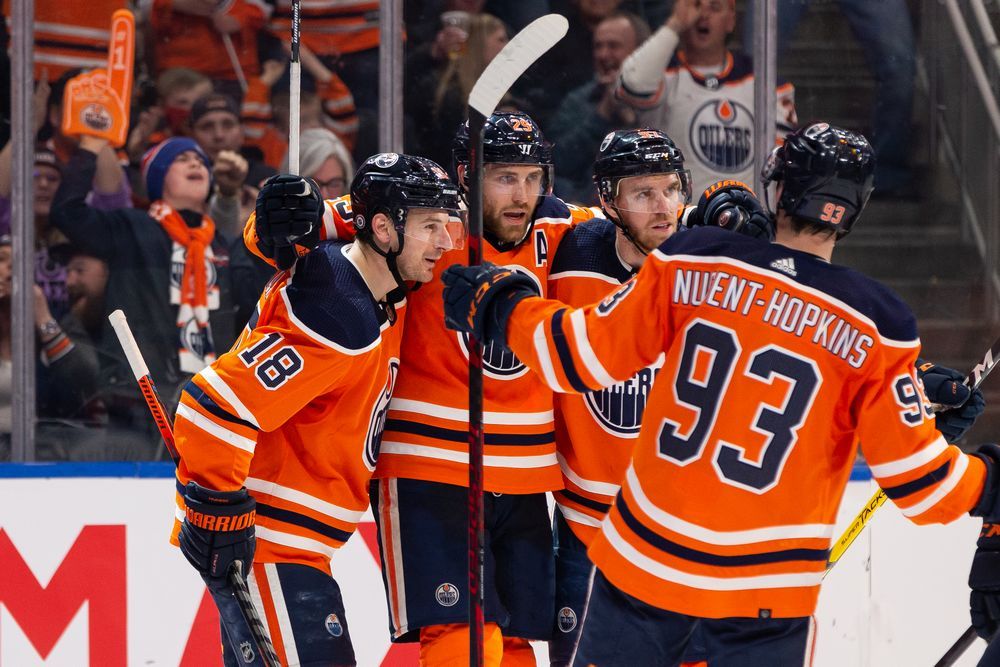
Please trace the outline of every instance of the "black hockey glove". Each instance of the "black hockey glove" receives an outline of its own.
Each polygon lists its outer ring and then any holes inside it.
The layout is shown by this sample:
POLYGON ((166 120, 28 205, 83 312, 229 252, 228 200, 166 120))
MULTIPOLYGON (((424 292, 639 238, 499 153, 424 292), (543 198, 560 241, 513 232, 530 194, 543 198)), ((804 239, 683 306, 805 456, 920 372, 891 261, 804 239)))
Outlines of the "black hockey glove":
POLYGON ((186 516, 180 530, 179 541, 181 551, 194 568, 198 571, 209 585, 224 585, 230 565, 235 561, 242 561, 244 571, 249 569, 255 550, 255 501, 245 488, 238 491, 225 492, 215 491, 191 482, 184 489, 186 516))
POLYGON ((267 257, 275 260, 279 269, 285 270, 293 265, 298 256, 309 251, 318 243, 324 209, 324 204, 317 185, 312 179, 290 174, 279 174, 266 179, 257 197, 255 227, 258 238, 258 248, 267 257))
POLYGON ((942 406, 942 410, 938 411, 936 417, 936 427, 950 444, 960 440, 985 410, 985 398, 980 390, 972 391, 963 382, 964 378, 962 374, 955 370, 918 359, 917 364, 918 375, 922 381, 927 399, 932 403, 942 406))
POLYGON ((472 334, 483 344, 498 343, 506 348, 506 327, 507 321, 516 304, 525 298, 540 295, 537 286, 530 278, 520 273, 487 262, 482 265, 469 267, 455 264, 445 270, 442 277, 445 285, 443 293, 445 321, 448 328, 472 334))
POLYGON ((983 460, 987 468, 987 474, 982 495, 976 506, 970 511, 970 515, 983 517, 983 524, 969 575, 971 622, 979 635, 988 641, 1000 627, 1000 508, 998 504, 998 485, 1000 481, 1000 447, 996 444, 986 444, 973 454, 983 460))
POLYGON ((745 235, 770 241, 774 239, 775 233, 774 222, 746 184, 733 180, 722 180, 712 185, 703 192, 695 209, 686 218, 685 222, 690 227, 702 225, 717 226, 745 235))

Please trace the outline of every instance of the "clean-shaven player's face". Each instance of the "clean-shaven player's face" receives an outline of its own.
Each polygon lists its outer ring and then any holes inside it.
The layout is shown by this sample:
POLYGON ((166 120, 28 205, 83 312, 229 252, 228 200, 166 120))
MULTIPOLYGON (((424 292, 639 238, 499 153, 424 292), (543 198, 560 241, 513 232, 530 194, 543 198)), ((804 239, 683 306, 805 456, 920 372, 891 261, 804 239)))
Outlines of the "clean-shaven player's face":
POLYGON ((448 211, 439 209, 411 209, 407 212, 403 248, 396 265, 403 280, 425 283, 432 281, 435 266, 445 252, 461 245, 462 225, 449 216, 448 211))
POLYGON ((680 177, 675 173, 667 173, 632 177, 621 179, 618 184, 618 192, 615 198, 615 206, 622 217, 622 222, 628 229, 634 240, 646 251, 654 250, 676 231, 679 212, 684 203, 684 196, 680 177))
POLYGON ((544 179, 544 170, 541 166, 510 164, 486 164, 484 169, 483 188, 483 227, 500 240, 508 242, 519 242, 524 236, 543 193, 544 179))

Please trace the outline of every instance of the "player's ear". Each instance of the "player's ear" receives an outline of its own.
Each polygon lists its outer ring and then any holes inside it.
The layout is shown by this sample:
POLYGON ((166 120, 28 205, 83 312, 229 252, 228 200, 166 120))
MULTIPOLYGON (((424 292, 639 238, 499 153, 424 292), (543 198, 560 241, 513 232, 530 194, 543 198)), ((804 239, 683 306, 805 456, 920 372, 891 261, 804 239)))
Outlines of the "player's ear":
POLYGON ((381 245, 390 245, 393 236, 391 231, 393 226, 389 217, 383 213, 376 213, 372 219, 371 224, 374 237, 381 245))

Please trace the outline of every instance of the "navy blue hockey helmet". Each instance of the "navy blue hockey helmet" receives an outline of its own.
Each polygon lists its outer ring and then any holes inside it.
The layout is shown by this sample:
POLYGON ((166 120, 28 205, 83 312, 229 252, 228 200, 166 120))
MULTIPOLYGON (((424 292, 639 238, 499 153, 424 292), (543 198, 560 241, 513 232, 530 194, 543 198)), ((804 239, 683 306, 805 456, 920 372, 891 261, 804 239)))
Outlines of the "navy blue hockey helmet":
POLYGON ((670 137, 663 132, 653 128, 615 130, 604 137, 593 166, 593 179, 603 207, 612 205, 617 194, 618 182, 623 178, 652 174, 675 173, 679 176, 686 203, 690 201, 692 193, 690 171, 685 168, 683 154, 670 137))
POLYGON ((863 135, 824 123, 815 123, 789 134, 782 145, 774 149, 763 167, 761 175, 764 189, 772 182, 781 182, 781 195, 776 205, 790 215, 836 231, 839 238, 846 235, 857 221, 873 190, 875 155, 870 143, 863 135))
MULTIPOLYGON (((495 112, 486 121, 484 126, 483 155, 484 164, 496 163, 538 165, 544 167, 546 174, 546 189, 553 183, 552 144, 546 139, 535 121, 524 112, 514 112, 495 112)), ((453 140, 452 151, 454 166, 457 174, 459 165, 468 168, 471 142, 469 134, 468 121, 459 127, 453 140)))
POLYGON ((389 215, 400 234, 406 222, 406 212, 411 208, 446 209, 457 213, 461 209, 458 189, 441 166, 430 160, 422 157, 395 153, 382 153, 370 157, 360 166, 351 183, 350 192, 354 226, 358 238, 371 238, 371 219, 378 213, 389 215))

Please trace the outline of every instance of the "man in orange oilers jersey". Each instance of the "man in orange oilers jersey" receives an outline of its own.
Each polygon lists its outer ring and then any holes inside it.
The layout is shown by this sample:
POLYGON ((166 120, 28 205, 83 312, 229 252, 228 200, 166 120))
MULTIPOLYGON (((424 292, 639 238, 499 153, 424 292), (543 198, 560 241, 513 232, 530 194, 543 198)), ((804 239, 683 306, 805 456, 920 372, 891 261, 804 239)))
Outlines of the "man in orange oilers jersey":
MULTIPOLYGON (((461 238, 453 220, 461 217, 458 190, 440 166, 423 158, 389 153, 370 157, 360 168, 351 185, 356 240, 351 246, 326 242, 288 272, 280 273, 269 283, 248 326, 232 349, 198 374, 183 390, 175 421, 176 444, 181 457, 178 467, 178 518, 172 538, 210 586, 222 587, 231 562, 253 563, 248 582, 283 664, 353 665, 355 660, 339 588, 331 573, 331 557, 350 536, 368 506, 368 483, 375 466, 387 406, 397 378, 406 299, 402 281, 430 281, 436 261, 461 238)), ((264 185, 261 204, 280 196, 306 199, 316 211, 322 204, 315 183, 276 175, 264 185)), ((227 664, 237 664, 229 645, 224 649, 227 664)))
MULTIPOLYGON (((468 365, 466 339, 442 327, 440 283, 436 278, 408 296, 411 321, 428 322, 427 327, 408 327, 402 344, 400 372, 389 414, 372 491, 373 510, 377 520, 393 641, 420 641, 424 664, 467 659, 468 644, 465 582, 467 575, 466 524, 468 365)), ((552 392, 504 347, 486 349, 484 390, 486 523, 487 533, 486 578, 486 664, 535 663, 525 638, 549 640, 554 623, 552 537, 544 493, 562 486, 555 452, 552 392)), ((576 221, 592 217, 593 211, 569 206, 548 194, 552 182, 550 146, 532 119, 523 113, 496 113, 488 120, 485 133, 484 216, 486 258, 516 269, 544 290, 551 260, 563 236, 576 221)), ((303 226, 285 214, 256 218, 247 224, 245 238, 251 250, 288 263, 325 235, 341 235, 345 226, 338 220, 351 212, 341 201, 328 202, 323 222, 303 226)), ((459 178, 464 180, 468 165, 469 136, 464 126, 456 139, 455 154, 459 178)), ((449 253, 441 264, 465 261, 465 252, 449 253)))
MULTIPOLYGON (((575 661, 577 665, 676 664, 696 622, 705 637, 709 665, 803 664, 809 660, 816 598, 828 556, 836 512, 860 441, 876 479, 906 516, 918 523, 947 522, 967 511, 997 522, 998 448, 990 444, 972 457, 945 443, 935 428, 913 365, 920 347, 912 314, 898 298, 875 281, 829 262, 836 239, 849 232, 872 191, 873 153, 864 137, 819 123, 791 134, 765 167, 764 180, 778 182, 777 244, 768 244, 707 227, 675 236, 651 254, 636 278, 597 305, 579 310, 532 297, 530 285, 501 267, 451 267, 444 275, 448 325, 506 343, 558 391, 581 391, 606 386, 665 355, 622 488, 588 552, 598 569, 575 661)), ((999 570, 988 530, 981 538, 972 573, 974 623, 996 626, 999 570)))
MULTIPOLYGON (((573 229, 560 244, 549 279, 549 297, 576 307, 596 302, 633 277, 650 253, 677 230, 681 216, 689 224, 727 224, 745 233, 772 235, 772 226, 759 203, 743 185, 732 181, 711 189, 702 198, 697 209, 687 206, 691 196, 690 173, 685 169, 683 156, 669 136, 651 127, 610 132, 601 143, 592 171, 605 219, 596 219, 573 229)), ((622 383, 583 395, 559 394, 555 395, 557 452, 565 488, 553 493, 558 507, 553 519, 556 549, 556 627, 549 645, 550 666, 569 665, 578 638, 593 567, 585 551, 611 504, 625 474, 650 389, 662 358, 622 383)), ((694 640, 685 655, 686 664, 701 660, 700 641, 694 640)))

